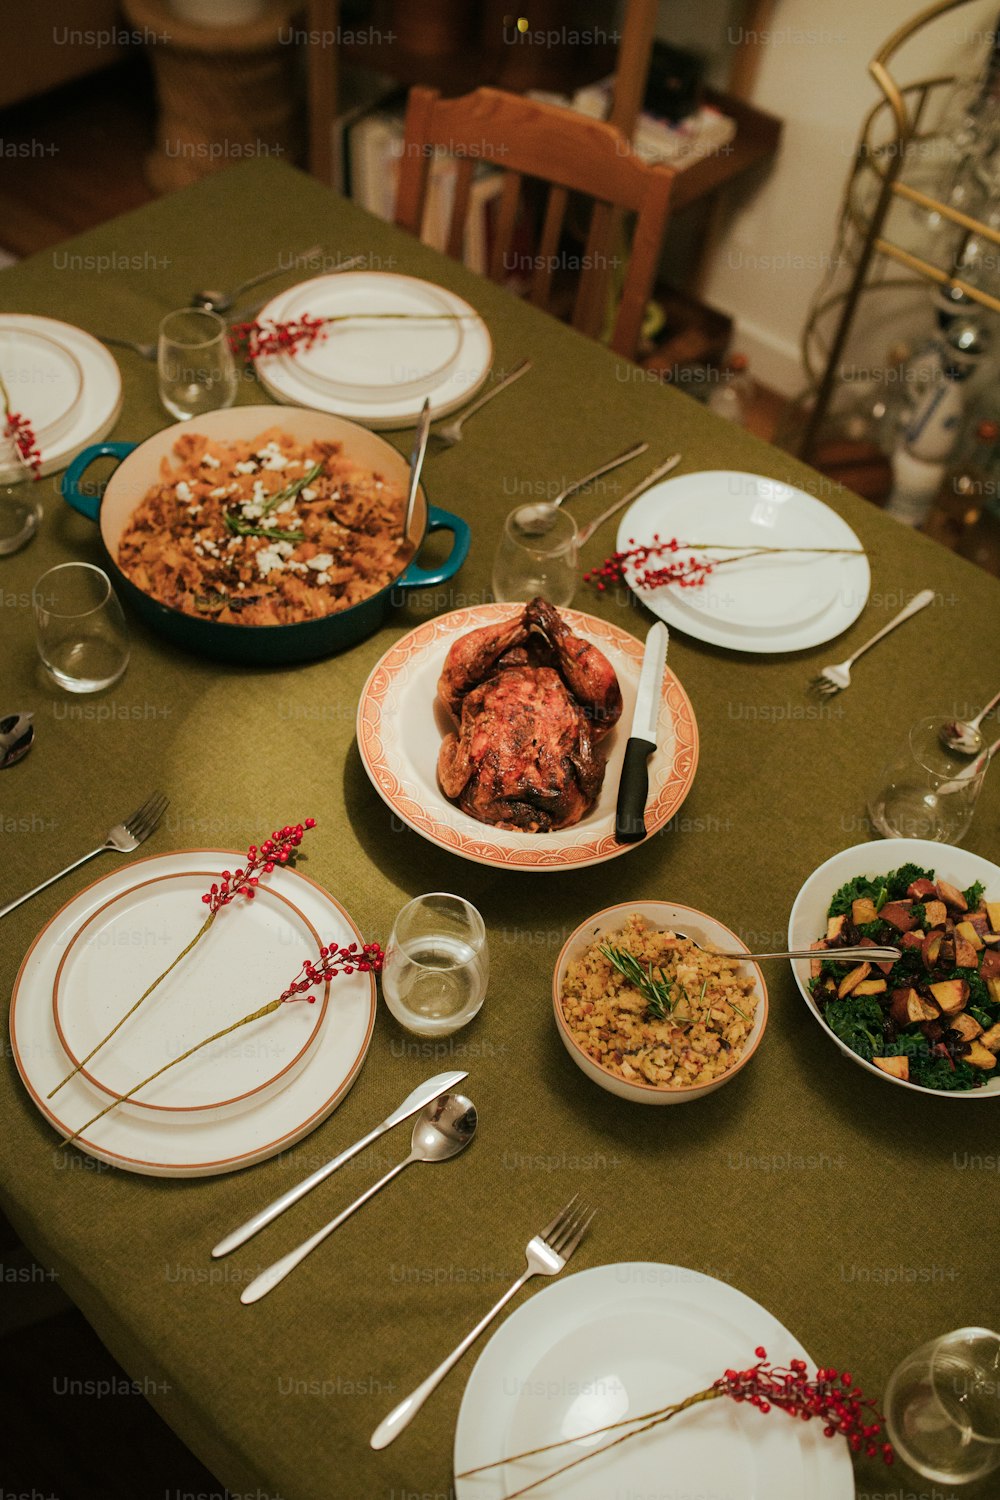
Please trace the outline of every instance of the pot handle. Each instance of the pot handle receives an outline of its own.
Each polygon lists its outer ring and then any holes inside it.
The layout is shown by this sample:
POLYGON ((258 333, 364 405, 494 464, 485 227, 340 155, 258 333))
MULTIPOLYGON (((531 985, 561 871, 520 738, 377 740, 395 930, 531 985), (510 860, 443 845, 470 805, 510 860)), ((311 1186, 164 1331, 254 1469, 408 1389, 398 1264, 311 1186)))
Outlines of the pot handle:
POLYGON ((434 506, 428 506, 428 522, 425 535, 441 530, 448 530, 453 533, 454 541, 448 557, 433 570, 420 568, 415 560, 411 562, 396 582, 394 588, 403 591, 415 588, 440 584, 452 578, 463 564, 468 554, 471 540, 470 528, 466 522, 454 514, 434 506))
POLYGON ((63 498, 76 510, 92 521, 98 521, 102 495, 86 494, 79 489, 82 475, 92 462, 101 457, 113 457, 121 461, 138 445, 132 442, 114 441, 94 444, 83 449, 71 462, 63 475, 60 486, 63 498))

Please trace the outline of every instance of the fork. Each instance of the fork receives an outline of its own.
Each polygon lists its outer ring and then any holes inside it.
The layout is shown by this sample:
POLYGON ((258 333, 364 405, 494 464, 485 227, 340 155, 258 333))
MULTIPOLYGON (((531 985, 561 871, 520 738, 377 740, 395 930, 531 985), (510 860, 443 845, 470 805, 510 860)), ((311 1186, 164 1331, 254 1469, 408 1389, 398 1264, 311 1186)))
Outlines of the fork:
POLYGON ((0 909, 0 919, 18 906, 100 853, 107 851, 132 852, 154 831, 168 805, 168 799, 164 794, 156 792, 129 817, 111 828, 104 842, 77 860, 0 909))
MULTIPOLYGON (((106 345, 121 347, 132 351, 148 362, 156 362, 158 358, 158 343, 153 341, 142 341, 132 340, 117 336, 97 334, 92 335, 106 345)), ((271 297, 265 297, 245 309, 240 309, 228 322, 249 321, 270 301, 271 297)), ((354 261, 348 261, 341 269, 347 269, 354 265, 354 261)), ((356 257, 359 262, 365 257, 356 257)))
POLYGON ((381 1422, 370 1439, 371 1448, 378 1450, 386 1447, 403 1431, 435 1388, 500 1311, 534 1275, 555 1276, 562 1270, 578 1246, 595 1213, 577 1203, 577 1193, 542 1231, 531 1239, 525 1249, 526 1269, 507 1291, 434 1371, 381 1422))
POLYGON ((927 589, 921 591, 885 626, 842 663, 825 666, 811 682, 810 687, 821 696, 830 697, 850 686, 850 670, 857 659, 897 627, 933 602, 935 596, 933 590, 927 589))
POLYGON ((452 446, 461 440, 463 424, 471 415, 481 409, 505 388, 518 379, 532 367, 531 359, 524 359, 516 366, 500 381, 474 401, 455 419, 444 424, 431 434, 432 439, 441 446, 446 447, 452 446))

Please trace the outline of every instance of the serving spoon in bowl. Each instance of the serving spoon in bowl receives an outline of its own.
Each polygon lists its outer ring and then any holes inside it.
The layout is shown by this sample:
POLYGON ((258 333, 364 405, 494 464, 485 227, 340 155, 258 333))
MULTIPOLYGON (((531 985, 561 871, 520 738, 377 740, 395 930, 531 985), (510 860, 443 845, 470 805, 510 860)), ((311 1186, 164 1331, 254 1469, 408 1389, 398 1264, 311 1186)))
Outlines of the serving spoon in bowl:
POLYGON ((901 949, 891 946, 860 946, 823 949, 787 950, 751 953, 740 950, 726 951, 707 946, 674 928, 674 935, 691 943, 695 948, 712 956, 740 960, 783 959, 816 959, 824 955, 838 962, 843 961, 895 962, 902 957, 901 949))

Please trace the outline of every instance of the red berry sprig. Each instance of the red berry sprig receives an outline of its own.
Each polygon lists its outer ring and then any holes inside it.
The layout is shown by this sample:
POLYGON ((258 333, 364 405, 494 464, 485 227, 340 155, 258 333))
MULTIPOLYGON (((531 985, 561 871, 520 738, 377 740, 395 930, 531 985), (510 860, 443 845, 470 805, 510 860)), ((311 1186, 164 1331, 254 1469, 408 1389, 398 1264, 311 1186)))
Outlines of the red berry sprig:
POLYGON ((638 546, 631 538, 628 550, 615 552, 598 567, 584 575, 584 581, 594 584, 598 592, 604 592, 608 584, 632 581, 637 588, 652 589, 675 583, 681 587, 702 587, 717 565, 714 561, 692 557, 655 567, 647 566, 651 559, 662 557, 666 553, 676 553, 683 545, 675 537, 662 542, 656 533, 651 544, 638 546), (634 575, 631 581, 626 574, 634 575))
POLYGON ((40 476, 42 457, 31 423, 27 417, 12 409, 8 390, 2 378, 0 378, 0 398, 4 413, 4 432, 11 440, 22 464, 32 472, 33 477, 37 480, 40 476))
POLYGON ((363 945, 360 950, 355 942, 346 947, 324 946, 320 948, 319 962, 307 958, 292 982, 279 998, 289 1002, 304 998, 309 1003, 315 1003, 317 996, 309 991, 340 973, 349 975, 356 971, 381 973, 385 955, 378 942, 363 945))
POLYGON ((807 1377, 805 1361, 793 1358, 787 1367, 776 1367, 767 1362, 766 1350, 759 1345, 755 1350, 758 1363, 744 1370, 729 1369, 714 1383, 716 1390, 738 1402, 747 1402, 766 1414, 773 1406, 805 1422, 817 1417, 824 1422, 823 1432, 828 1438, 844 1435, 853 1453, 864 1451, 869 1458, 880 1454, 886 1465, 891 1465, 894 1457, 891 1444, 884 1440, 879 1443, 883 1420, 873 1399, 865 1397, 861 1389, 855 1386, 850 1372, 820 1367, 812 1379, 807 1377))
POLYGON ((326 336, 324 324, 327 320, 305 314, 300 319, 282 322, 264 323, 253 321, 232 324, 229 330, 229 342, 234 355, 252 364, 260 357, 278 354, 289 354, 300 348, 308 349, 326 336))
POLYGON ((252 900, 259 881, 258 871, 266 876, 271 873, 276 865, 286 865, 306 832, 316 826, 316 820, 308 817, 303 824, 287 825, 264 841, 260 847, 252 844, 248 848, 245 866, 238 867, 235 871, 223 870, 219 881, 212 884, 210 891, 202 896, 202 902, 209 905, 213 915, 240 895, 252 900))

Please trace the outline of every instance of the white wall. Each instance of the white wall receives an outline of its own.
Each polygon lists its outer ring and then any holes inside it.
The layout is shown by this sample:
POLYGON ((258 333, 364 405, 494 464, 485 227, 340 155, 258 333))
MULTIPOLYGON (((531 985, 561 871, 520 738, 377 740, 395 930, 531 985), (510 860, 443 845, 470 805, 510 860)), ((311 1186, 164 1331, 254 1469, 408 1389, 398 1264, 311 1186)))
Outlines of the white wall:
MULTIPOLYGON (((917 0, 842 0, 835 7, 818 0, 775 0, 750 100, 785 120, 783 145, 770 168, 728 191, 730 216, 709 263, 701 291, 706 300, 735 317, 737 346, 746 351, 760 380, 786 394, 794 394, 803 383, 799 352, 800 336, 812 296, 829 263, 841 197, 862 118, 881 95, 866 69, 870 59, 894 29, 926 7, 917 0)), ((942 19, 900 52, 895 72, 902 81, 971 66, 996 24, 1000 0, 975 0, 942 19)), ((673 43, 711 54, 710 80, 720 77, 722 59, 739 40, 742 16, 751 8, 736 0, 702 0, 695 8, 668 0, 661 5, 658 33, 673 43)), ((873 358, 885 353, 885 328, 879 330, 880 345, 873 358)))

